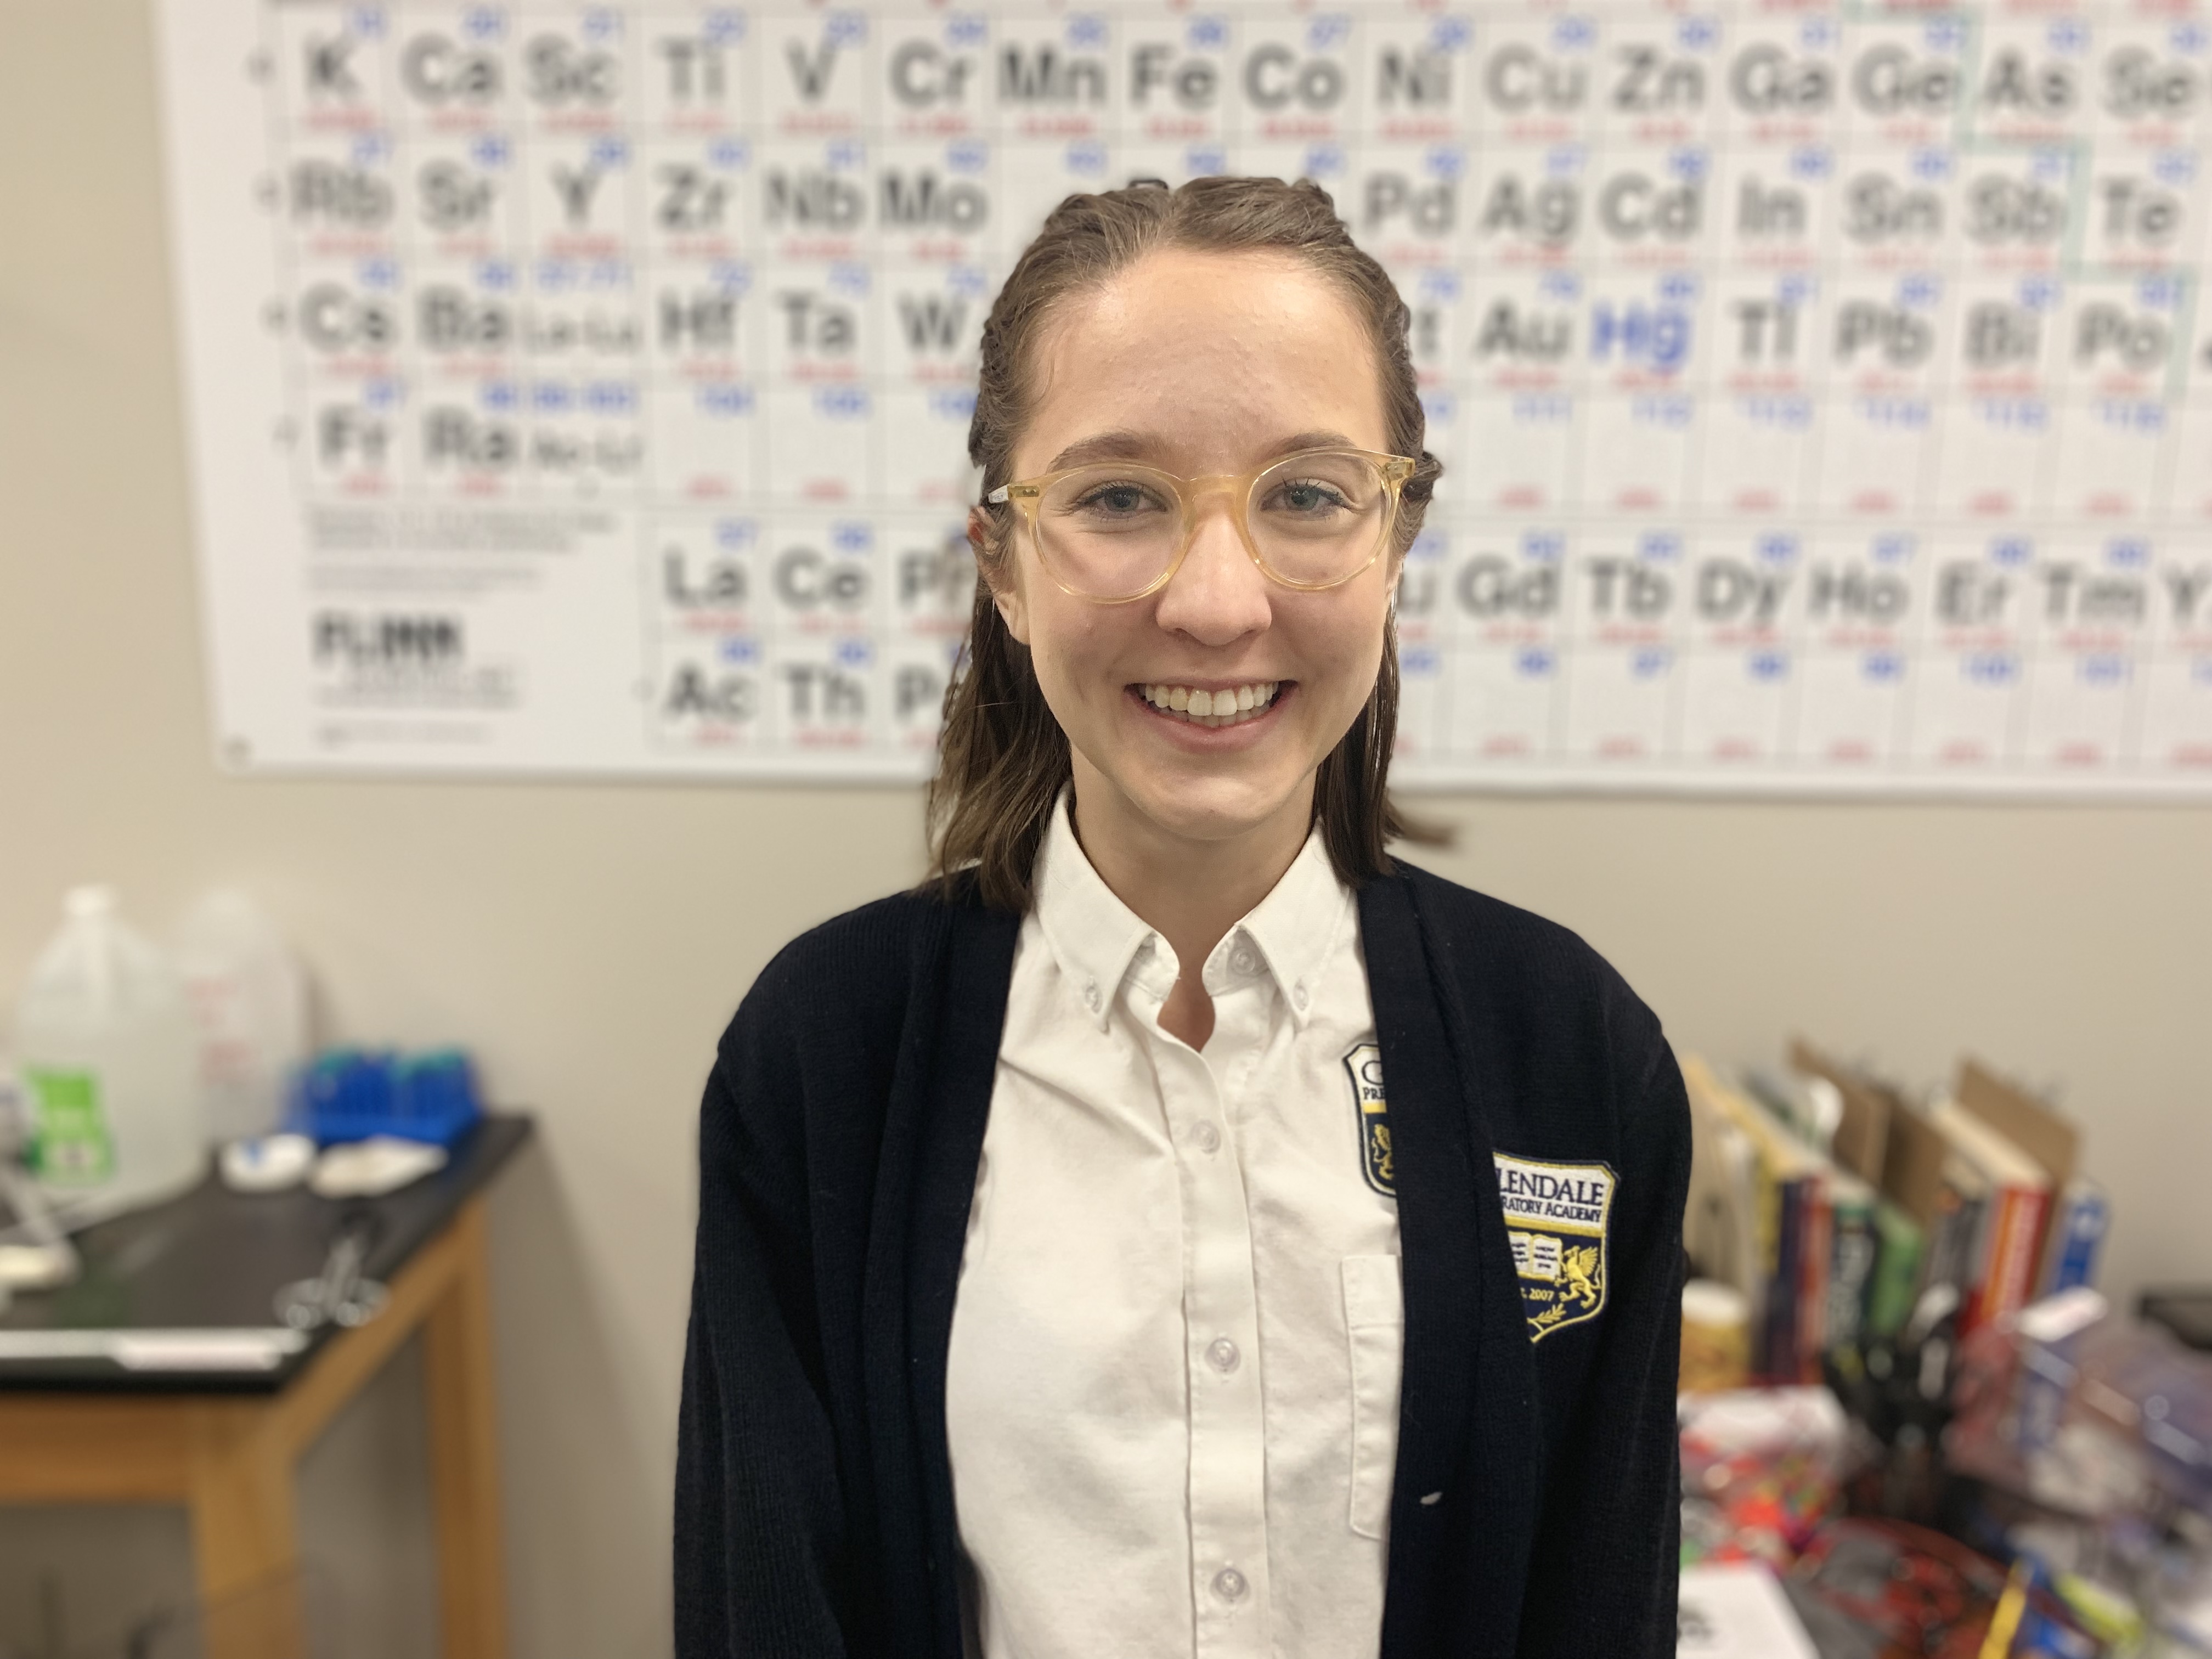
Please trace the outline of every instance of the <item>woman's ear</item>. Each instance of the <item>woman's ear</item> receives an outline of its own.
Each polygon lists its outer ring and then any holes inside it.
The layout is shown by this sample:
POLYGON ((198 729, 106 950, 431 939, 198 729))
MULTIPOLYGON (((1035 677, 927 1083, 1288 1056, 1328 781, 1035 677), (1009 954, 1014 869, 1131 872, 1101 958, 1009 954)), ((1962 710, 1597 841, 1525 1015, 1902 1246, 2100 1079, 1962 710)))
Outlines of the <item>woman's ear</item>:
POLYGON ((1014 564, 1011 537, 1003 552, 994 556, 993 539, 997 526, 983 507, 977 506, 969 508, 967 521, 967 537, 976 561, 979 574, 992 593, 994 603, 1010 633, 1018 643, 1029 644, 1025 607, 1014 564))

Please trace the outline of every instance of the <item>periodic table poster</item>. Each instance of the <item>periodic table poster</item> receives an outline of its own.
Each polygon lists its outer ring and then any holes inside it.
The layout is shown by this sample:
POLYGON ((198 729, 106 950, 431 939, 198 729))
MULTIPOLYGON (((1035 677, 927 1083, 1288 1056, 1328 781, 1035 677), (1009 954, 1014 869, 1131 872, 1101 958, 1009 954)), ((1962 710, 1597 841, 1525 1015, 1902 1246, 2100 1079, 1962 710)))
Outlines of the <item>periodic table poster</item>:
POLYGON ((2205 305, 2212 16, 2187 0, 2062 0, 1955 9, 1773 0, 1631 5, 1184 3, 857 6, 159 0, 173 234, 216 733, 232 767, 911 780, 925 776, 975 578, 962 536, 976 337, 989 297, 1050 206, 1070 191, 1226 172, 1313 177, 1402 288, 1443 483, 1401 591, 1401 781, 1419 787, 2212 794, 2212 318, 2205 305))

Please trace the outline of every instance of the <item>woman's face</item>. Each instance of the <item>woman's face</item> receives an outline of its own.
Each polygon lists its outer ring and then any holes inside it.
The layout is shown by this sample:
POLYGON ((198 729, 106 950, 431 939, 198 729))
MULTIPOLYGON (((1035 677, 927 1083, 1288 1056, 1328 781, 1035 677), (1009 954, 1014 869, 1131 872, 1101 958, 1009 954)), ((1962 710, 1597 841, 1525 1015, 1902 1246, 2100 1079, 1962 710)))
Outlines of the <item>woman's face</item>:
MULTIPOLYGON (((1079 799, 1099 781, 1170 836, 1206 841, 1231 839, 1290 814, 1304 827, 1316 768, 1346 732, 1376 683, 1398 560, 1389 553, 1340 586, 1299 592, 1271 582, 1249 556, 1224 495, 1206 502, 1191 547, 1170 582, 1140 601, 1105 605, 1066 593, 1046 574, 1024 528, 996 586, 999 607, 1014 636, 1030 647, 1045 698, 1071 742, 1079 799), (1174 703, 1250 691, 1263 706, 1236 724, 1207 725, 1156 700, 1174 703)), ((1039 332, 1030 368, 1032 412, 1012 458, 1016 480, 1103 459, 1142 463, 1185 477, 1251 472, 1291 452, 1327 446, 1389 451, 1380 375, 1361 319, 1328 281, 1283 255, 1169 251, 1150 254, 1098 290, 1068 301, 1039 332)))

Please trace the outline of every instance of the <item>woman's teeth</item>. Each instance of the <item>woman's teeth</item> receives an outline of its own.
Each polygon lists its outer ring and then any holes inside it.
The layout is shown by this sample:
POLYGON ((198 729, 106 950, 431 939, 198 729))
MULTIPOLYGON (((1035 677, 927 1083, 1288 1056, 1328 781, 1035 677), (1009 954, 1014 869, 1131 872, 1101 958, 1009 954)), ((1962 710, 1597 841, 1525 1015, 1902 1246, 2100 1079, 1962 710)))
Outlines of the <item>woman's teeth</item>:
POLYGON ((1205 726, 1219 726, 1238 724, 1263 714, 1277 695, 1280 682, 1259 682, 1214 692, 1166 684, 1147 684, 1138 688, 1146 700, 1164 713, 1205 726))

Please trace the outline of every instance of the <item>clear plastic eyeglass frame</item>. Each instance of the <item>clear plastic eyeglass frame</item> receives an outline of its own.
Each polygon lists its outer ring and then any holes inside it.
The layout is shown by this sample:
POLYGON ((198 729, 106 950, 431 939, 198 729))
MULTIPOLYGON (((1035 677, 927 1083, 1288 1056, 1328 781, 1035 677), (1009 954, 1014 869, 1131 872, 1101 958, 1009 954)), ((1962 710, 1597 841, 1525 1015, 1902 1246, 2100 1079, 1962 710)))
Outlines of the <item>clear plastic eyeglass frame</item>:
POLYGON ((1269 580, 1298 592, 1322 592, 1340 586, 1371 567, 1389 543, 1399 511, 1403 487, 1419 465, 1414 459, 1347 447, 1307 450, 1283 456, 1245 474, 1186 477, 1152 467, 1121 462, 1092 462, 1000 486, 984 497, 988 505, 1014 505, 1021 514, 1043 569, 1057 586, 1074 597, 1104 605, 1132 604, 1164 589, 1178 572, 1195 538, 1202 502, 1217 495, 1229 497, 1232 519, 1249 557, 1269 580), (1066 478, 1103 470, 1117 477, 1158 484, 1175 499, 1182 518, 1176 549, 1163 571, 1140 591, 1121 594, 1097 594, 1068 585, 1047 553, 1036 516, 1046 492, 1066 478), (1357 457, 1374 465, 1388 495, 1371 550, 1355 568, 1324 581, 1302 581, 1272 567, 1252 533, 1249 518, 1253 498, 1263 479, 1323 456, 1357 457))

